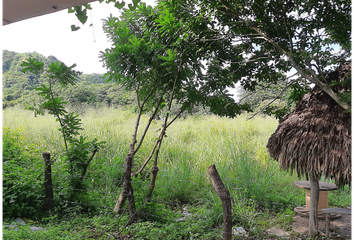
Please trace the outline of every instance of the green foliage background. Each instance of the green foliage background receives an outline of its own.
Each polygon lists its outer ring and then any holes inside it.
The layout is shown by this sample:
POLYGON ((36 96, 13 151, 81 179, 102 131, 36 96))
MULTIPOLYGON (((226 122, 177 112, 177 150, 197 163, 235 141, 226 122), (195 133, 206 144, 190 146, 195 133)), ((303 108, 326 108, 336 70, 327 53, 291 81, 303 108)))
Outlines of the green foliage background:
MULTIPOLYGON (((19 53, 3 50, 3 108, 5 108, 19 104, 25 107, 30 106, 39 106, 42 102, 39 96, 35 93, 34 88, 39 86, 44 83, 45 79, 40 74, 24 73, 20 72, 23 68, 21 65, 23 61, 30 57, 34 58, 38 61, 44 62, 44 68, 53 63, 60 60, 53 56, 45 57, 38 53, 19 53)), ((95 107, 109 106, 114 107, 127 107, 132 104, 134 97, 131 92, 126 91, 116 84, 110 83, 106 83, 102 74, 82 74, 76 86, 72 86, 65 91, 58 87, 56 91, 58 95, 62 96, 64 101, 68 101, 73 108, 79 110, 82 108, 78 105, 87 105, 95 107)))
POLYGON ((36 157, 37 154, 41 154, 39 149, 32 143, 22 145, 23 141, 22 131, 21 127, 14 129, 4 127, 3 130, 3 140, 2 145, 3 153, 2 157, 3 167, 3 186, 2 190, 3 202, 3 216, 9 217, 26 216, 32 216, 36 217, 41 214, 44 191, 41 181, 43 177, 44 168, 42 163, 36 157))

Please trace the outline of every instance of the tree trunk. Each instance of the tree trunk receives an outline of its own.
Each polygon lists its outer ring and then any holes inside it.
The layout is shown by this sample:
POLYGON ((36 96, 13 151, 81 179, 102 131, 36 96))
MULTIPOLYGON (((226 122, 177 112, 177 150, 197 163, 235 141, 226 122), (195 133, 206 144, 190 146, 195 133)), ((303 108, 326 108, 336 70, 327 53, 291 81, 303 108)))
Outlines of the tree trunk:
POLYGON ((137 103, 139 110, 136 121, 134 131, 132 138, 132 141, 130 145, 130 152, 126 159, 126 166, 124 172, 124 179, 123 188, 117 201, 114 210, 115 213, 120 213, 126 200, 128 199, 129 213, 130 218, 128 224, 132 223, 136 218, 136 211, 134 195, 132 184, 132 169, 133 165, 134 157, 143 142, 147 132, 154 117, 157 114, 159 106, 163 100, 162 95, 159 100, 155 110, 153 114, 150 118, 141 137, 137 147, 135 149, 135 145, 137 142, 137 135, 141 117, 144 110, 144 106, 145 104, 152 94, 152 90, 140 105, 138 90, 136 94, 137 103))
POLYGON ((152 196, 153 191, 154 189, 157 176, 157 174, 159 170, 160 169, 156 166, 158 165, 154 163, 154 167, 153 165, 151 172, 153 173, 151 175, 151 179, 150 183, 147 198, 146 196, 146 201, 149 202, 152 196))
POLYGON ((158 158, 159 152, 162 142, 164 134, 164 130, 162 130, 162 132, 159 137, 156 152, 155 150, 154 161, 153 166, 151 172, 151 178, 149 187, 148 194, 146 198, 146 201, 149 202, 152 196, 153 191, 154 189, 157 176, 158 170, 159 172, 158 163, 158 158))
POLYGON ((317 236, 318 234, 318 211, 319 191, 319 178, 314 176, 315 175, 310 175, 310 185, 311 189, 310 202, 309 224, 309 228, 310 236, 313 237, 317 236))
POLYGON ((121 193, 116 203, 114 210, 115 213, 120 213, 126 200, 128 199, 129 213, 130 218, 129 223, 133 222, 136 217, 136 212, 135 203, 132 184, 131 183, 132 181, 131 176, 131 172, 133 161, 133 156, 130 152, 126 160, 126 166, 124 172, 124 179, 123 188, 121 193))
POLYGON ((223 240, 231 240, 232 238, 232 214, 231 199, 230 194, 228 190, 224 185, 216 169, 215 165, 211 165, 208 169, 213 186, 218 195, 221 200, 223 207, 224 220, 223 235, 223 240))
MULTIPOLYGON (((148 202, 150 201, 155 185, 157 174, 159 170, 157 162, 158 161, 159 151, 161 147, 162 142, 166 132, 167 127, 177 118, 174 118, 168 125, 169 113, 171 109, 172 102, 175 91, 177 79, 178 74, 177 73, 174 83, 173 89, 171 93, 167 110, 166 116, 164 120, 164 123, 161 130, 158 141, 157 148, 155 152, 154 163, 152 170, 151 179, 149 187, 149 191, 146 200, 148 202)), ((159 104, 162 103, 163 98, 161 97, 159 104)), ((179 69, 180 69, 182 62, 180 62, 179 69)))
POLYGON ((44 203, 45 208, 49 209, 49 210, 53 209, 54 205, 53 198, 53 186, 52 181, 51 170, 50 153, 44 152, 42 154, 45 166, 45 179, 44 183, 45 191, 45 205, 44 203))

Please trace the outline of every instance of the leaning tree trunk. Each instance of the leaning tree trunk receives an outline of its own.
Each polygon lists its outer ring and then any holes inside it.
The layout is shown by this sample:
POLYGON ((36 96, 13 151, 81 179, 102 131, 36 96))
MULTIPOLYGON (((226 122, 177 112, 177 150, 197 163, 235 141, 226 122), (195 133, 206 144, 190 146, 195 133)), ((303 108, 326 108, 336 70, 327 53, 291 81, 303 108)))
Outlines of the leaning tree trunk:
POLYGON ((128 199, 129 214, 130 218, 129 222, 133 222, 136 216, 135 215, 136 213, 134 196, 133 191, 131 175, 133 162, 133 154, 131 153, 127 155, 126 162, 126 166, 124 172, 124 179, 123 188, 115 206, 114 211, 116 213, 120 213, 122 210, 122 208, 127 199, 128 199))
POLYGON ((159 172, 158 163, 158 159, 159 151, 161 146, 162 140, 161 135, 159 141, 156 151, 155 152, 155 153, 153 166, 151 172, 151 178, 149 187, 148 194, 146 198, 146 202, 149 202, 152 196, 152 194, 155 186, 158 170, 159 172))
POLYGON ((310 185, 311 189, 310 198, 310 204, 309 223, 309 227, 310 237, 314 237, 318 235, 318 211, 319 191, 319 178, 316 176, 311 174, 310 177, 310 185))
POLYGON ((232 210, 231 199, 229 191, 225 186, 222 181, 219 174, 218 173, 216 168, 215 165, 211 165, 208 169, 213 186, 222 203, 223 209, 224 220, 223 223, 224 223, 223 230, 223 240, 231 240, 232 238, 232 210))
POLYGON ((144 139, 152 121, 156 115, 158 111, 159 107, 163 100, 163 97, 160 98, 157 104, 154 112, 150 118, 141 137, 137 147, 135 148, 136 143, 137 145, 137 134, 139 126, 145 103, 149 99, 153 92, 151 91, 141 104, 140 104, 139 100, 138 91, 136 93, 137 102, 139 110, 135 125, 134 132, 130 146, 130 152, 126 159, 126 166, 124 172, 124 179, 123 188, 116 203, 114 210, 115 213, 120 213, 122 210, 125 202, 128 198, 129 214, 130 218, 129 223, 131 223, 137 217, 136 212, 134 196, 132 184, 132 169, 135 155, 138 151, 140 147, 144 140, 144 139))

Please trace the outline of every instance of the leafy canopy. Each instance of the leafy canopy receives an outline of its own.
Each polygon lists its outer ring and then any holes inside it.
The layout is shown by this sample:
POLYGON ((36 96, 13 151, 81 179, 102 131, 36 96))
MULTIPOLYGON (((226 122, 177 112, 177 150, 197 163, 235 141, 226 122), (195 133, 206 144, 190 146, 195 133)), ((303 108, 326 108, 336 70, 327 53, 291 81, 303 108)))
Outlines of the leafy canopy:
MULTIPOLYGON (((195 17, 196 12, 189 6, 185 5, 181 6, 168 2, 161 2, 154 8, 141 3, 136 10, 125 10, 120 18, 110 16, 104 23, 104 29, 112 43, 112 48, 108 49, 101 53, 101 57, 108 70, 106 76, 109 80, 118 82, 128 89, 138 91, 143 99, 151 95, 155 104, 163 94, 165 102, 173 91, 176 102, 182 105, 182 109, 190 109, 194 105, 200 104, 204 106, 208 106, 213 113, 225 116, 235 117, 242 109, 248 109, 248 105, 238 105, 226 89, 233 86, 233 82, 226 79, 219 81, 209 74, 214 65, 206 66, 205 61, 211 60, 209 48, 200 48, 198 41, 200 36, 195 35, 196 27, 206 36, 213 34, 202 19, 195 17), (178 15, 180 8, 188 8, 183 10, 184 15, 178 15)), ((220 43, 216 42, 215 48, 219 47, 220 43)))
POLYGON ((202 0, 199 6, 200 15, 218 24, 208 24, 213 31, 218 32, 218 39, 228 39, 230 44, 224 46, 225 51, 215 52, 215 58, 229 65, 229 71, 235 73, 245 89, 254 91, 256 86, 265 83, 275 83, 280 79, 284 79, 288 76, 295 74, 292 79, 305 79, 310 84, 317 84, 344 108, 348 108, 348 103, 342 102, 324 80, 325 75, 343 61, 349 60, 351 55, 351 25, 351 1, 277 1, 255 0, 242 1, 210 0, 202 0), (225 53, 227 48, 229 53, 225 53))
MULTIPOLYGON (((317 85, 345 109, 349 108, 350 103, 347 98, 342 98, 324 81, 326 74, 334 69, 341 62, 351 60, 351 4, 350 0, 318 1, 309 1, 305 2, 298 0, 273 1, 263 0, 239 0, 235 1, 221 0, 184 1, 176 0, 160 2, 153 12, 136 17, 137 23, 143 19, 150 20, 145 24, 152 38, 141 43, 141 38, 128 38, 135 50, 125 45, 124 54, 138 52, 141 57, 148 61, 163 60, 174 62, 174 67, 184 57, 183 64, 188 63, 195 75, 195 84, 199 84, 197 94, 200 89, 215 95, 220 93, 214 89, 222 86, 233 87, 236 83, 240 83, 244 89, 255 92, 256 86, 265 86, 269 84, 276 84, 278 80, 290 82, 289 87, 300 82, 307 81, 307 87, 311 84, 317 85), (149 48, 151 55, 141 55, 140 48, 149 48), (164 51, 164 55, 153 51, 154 47, 164 51), (173 61, 175 53, 177 57, 173 61)), ((224 94, 222 98, 238 110, 243 108, 242 104, 234 106, 224 94)), ((304 91, 297 92, 299 88, 294 86, 292 96, 301 95, 304 91)), ((222 105, 217 103, 220 98, 211 99, 209 94, 209 104, 222 105)), ((131 34, 122 28, 119 36, 124 37, 122 33, 131 34)), ((155 67, 165 65, 156 63, 155 67)), ((193 88, 187 89, 194 93, 193 88)), ((134 61, 143 61, 136 58, 134 61)), ((124 6, 122 2, 118 5, 124 6)))

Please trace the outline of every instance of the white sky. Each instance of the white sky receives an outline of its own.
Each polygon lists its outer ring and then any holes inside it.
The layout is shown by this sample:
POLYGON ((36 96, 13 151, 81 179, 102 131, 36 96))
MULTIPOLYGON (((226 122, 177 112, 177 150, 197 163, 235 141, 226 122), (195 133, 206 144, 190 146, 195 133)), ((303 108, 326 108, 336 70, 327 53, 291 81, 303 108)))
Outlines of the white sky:
MULTIPOLYGON (((95 73, 105 73, 105 69, 99 59, 99 52, 109 48, 110 44, 103 31, 102 26, 102 19, 107 19, 110 14, 114 16, 119 16, 120 10, 114 7, 113 3, 108 4, 104 3, 95 2, 90 4, 93 9, 88 12, 88 19, 85 25, 82 25, 73 13, 69 14, 67 9, 54 13, 21 21, 3 26, 1 29, 1 46, 2 50, 14 51, 19 53, 36 52, 41 54, 47 57, 51 55, 56 57, 70 67, 74 63, 78 64, 75 70, 80 71, 86 74, 95 73), (72 32, 70 26, 74 24, 81 27, 78 31, 72 32), (92 22, 93 27, 89 27, 92 22)), ((144 0, 148 5, 152 5, 155 0, 144 0)), ((127 1, 126 6, 131 1, 127 1)))

